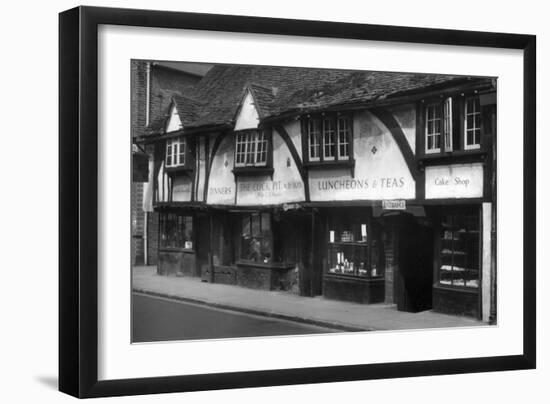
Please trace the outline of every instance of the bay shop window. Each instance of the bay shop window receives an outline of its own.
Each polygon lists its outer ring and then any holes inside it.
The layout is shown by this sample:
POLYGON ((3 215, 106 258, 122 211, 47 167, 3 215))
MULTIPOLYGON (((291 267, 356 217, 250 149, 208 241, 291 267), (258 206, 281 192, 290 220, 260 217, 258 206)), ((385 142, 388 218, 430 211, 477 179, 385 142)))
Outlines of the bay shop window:
POLYGON ((241 259, 254 262, 269 263, 273 261, 273 236, 271 222, 271 215, 268 213, 261 213, 244 214, 241 217, 241 259))
POLYGON ((193 218, 190 214, 167 212, 162 212, 159 217, 159 247, 169 249, 181 249, 192 250, 194 246, 193 239, 193 218))
POLYGON ((268 212, 257 211, 242 213, 239 215, 240 225, 240 246, 239 261, 243 262, 265 264, 272 264, 291 263, 295 262, 296 257, 295 244, 295 236, 292 232, 295 225, 291 218, 286 218, 279 214, 268 212))
POLYGON ((381 239, 381 229, 368 215, 351 214, 332 214, 328 220, 328 273, 352 277, 371 278, 384 278, 383 254, 381 239))
POLYGON ((480 218, 478 209, 474 208, 468 209, 453 209, 449 208, 442 212, 440 220, 439 249, 439 284, 445 286, 464 288, 479 288, 480 274, 480 218))
POLYGON ((304 154, 307 158, 307 162, 312 163, 328 163, 342 161, 349 161, 353 158, 352 147, 352 116, 340 113, 326 113, 319 115, 308 115, 302 122, 302 134, 304 154))
POLYGON ((468 96, 450 97, 440 100, 427 102, 424 111, 424 132, 425 154, 431 154, 464 150, 473 150, 481 148, 481 117, 480 100, 478 95, 472 95, 468 96))
POLYGON ((384 246, 382 240, 382 229, 379 223, 373 219, 371 210, 366 208, 347 208, 343 209, 334 209, 326 214, 326 226, 327 250, 326 263, 323 278, 323 295, 329 299, 341 300, 367 304, 383 302, 385 298, 385 289, 386 283, 384 246))

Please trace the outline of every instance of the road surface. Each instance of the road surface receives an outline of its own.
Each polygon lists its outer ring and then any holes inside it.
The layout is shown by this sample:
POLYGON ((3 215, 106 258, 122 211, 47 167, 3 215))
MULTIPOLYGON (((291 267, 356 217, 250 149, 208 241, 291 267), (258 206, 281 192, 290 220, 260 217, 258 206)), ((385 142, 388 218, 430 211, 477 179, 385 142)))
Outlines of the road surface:
POLYGON ((292 335, 338 332, 335 330, 284 320, 253 315, 209 307, 202 305, 155 297, 134 292, 132 306, 132 342, 143 342, 219 338, 263 336, 292 335))

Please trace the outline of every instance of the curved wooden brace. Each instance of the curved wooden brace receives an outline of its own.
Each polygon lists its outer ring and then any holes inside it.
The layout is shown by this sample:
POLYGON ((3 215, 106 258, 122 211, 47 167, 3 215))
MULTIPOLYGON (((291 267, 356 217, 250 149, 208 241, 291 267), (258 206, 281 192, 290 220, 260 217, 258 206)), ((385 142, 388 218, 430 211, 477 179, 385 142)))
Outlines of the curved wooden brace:
POLYGON ((294 144, 291 139, 290 136, 282 124, 276 124, 272 126, 279 134, 285 143, 289 150, 292 156, 304 184, 304 193, 306 201, 308 202, 310 201, 309 188, 308 176, 304 168, 300 157, 296 149, 294 144))
POLYGON ((369 109, 369 111, 387 127, 391 134, 404 158, 411 175, 416 182, 419 176, 419 171, 417 167, 415 156, 411 148, 401 127, 391 112, 384 108, 380 107, 369 109))

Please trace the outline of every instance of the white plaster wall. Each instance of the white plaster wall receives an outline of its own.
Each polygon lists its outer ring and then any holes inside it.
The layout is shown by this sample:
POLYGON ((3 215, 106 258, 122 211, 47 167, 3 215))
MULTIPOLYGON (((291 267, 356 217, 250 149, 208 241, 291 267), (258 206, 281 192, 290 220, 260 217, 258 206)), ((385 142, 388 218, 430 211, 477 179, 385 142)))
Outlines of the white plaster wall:
POLYGON ((174 178, 172 182, 172 200, 175 202, 187 202, 191 200, 192 190, 192 180, 186 175, 181 175, 174 178))
POLYGON ((414 104, 405 104, 403 105, 393 106, 388 108, 395 118, 399 124, 404 133, 414 155, 415 154, 416 138, 416 109, 414 104))
POLYGON ((204 190, 206 174, 206 158, 205 141, 203 136, 200 136, 197 140, 197 176, 197 188, 196 201, 204 201, 204 190))
POLYGON ((293 121, 288 121, 284 123, 284 127, 292 141, 297 152, 300 158, 303 162, 302 151, 301 128, 300 120, 291 120, 293 121))
POLYGON ((239 112, 237 116, 234 131, 257 128, 259 120, 258 112, 257 112, 252 95, 248 90, 247 93, 243 101, 239 112))
POLYGON ((163 161, 157 175, 158 197, 158 202, 168 202, 169 188, 169 180, 168 176, 165 171, 165 166, 163 161))
POLYGON ((171 110, 170 114, 170 118, 166 129, 166 132, 171 132, 176 131, 182 128, 182 124, 178 112, 177 114, 177 110, 173 104, 171 110))
POLYGON ((286 144, 277 131, 273 130, 273 166, 274 170, 273 179, 269 176, 261 177, 239 177, 237 185, 237 205, 267 205, 305 201, 305 195, 304 185, 298 170, 290 152, 286 144))
POLYGON ((355 170, 354 178, 351 177, 350 169, 309 169, 309 177, 310 197, 312 201, 365 200, 400 199, 415 199, 415 182, 399 149, 389 130, 375 117, 367 111, 354 113, 354 142, 355 170), (373 148, 377 149, 374 153, 373 148))
MULTIPOLYGON (((207 203, 212 204, 226 204, 233 205, 235 201, 235 182, 232 170, 234 166, 234 135, 228 135, 221 143, 213 159, 211 169, 208 186, 207 203)), ((214 139, 211 139, 210 143, 214 144, 214 139)))

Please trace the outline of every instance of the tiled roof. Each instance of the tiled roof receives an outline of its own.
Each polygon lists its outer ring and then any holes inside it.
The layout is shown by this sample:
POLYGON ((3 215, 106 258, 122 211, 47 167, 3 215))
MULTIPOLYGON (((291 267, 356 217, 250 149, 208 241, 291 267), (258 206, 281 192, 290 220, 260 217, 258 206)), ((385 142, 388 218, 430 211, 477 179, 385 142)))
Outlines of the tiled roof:
MULTIPOLYGON (((303 113, 343 105, 382 100, 411 92, 424 90, 458 80, 469 80, 463 76, 382 72, 263 66, 229 65, 216 65, 193 88, 188 97, 174 97, 184 128, 195 128, 203 126, 232 125, 237 110, 246 90, 251 90, 261 119, 272 117, 288 112, 303 113)), ((149 128, 149 133, 159 133, 154 121, 149 128)))
POLYGON ((170 105, 163 115, 160 116, 151 122, 148 127, 148 132, 158 134, 164 132, 169 119, 172 106, 174 104, 177 110, 181 122, 184 127, 192 125, 200 116, 200 112, 204 105, 204 104, 189 97, 178 94, 174 94, 172 97, 172 101, 170 105))

